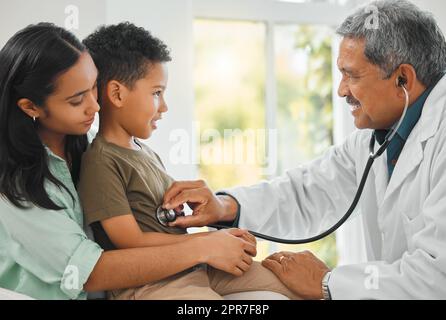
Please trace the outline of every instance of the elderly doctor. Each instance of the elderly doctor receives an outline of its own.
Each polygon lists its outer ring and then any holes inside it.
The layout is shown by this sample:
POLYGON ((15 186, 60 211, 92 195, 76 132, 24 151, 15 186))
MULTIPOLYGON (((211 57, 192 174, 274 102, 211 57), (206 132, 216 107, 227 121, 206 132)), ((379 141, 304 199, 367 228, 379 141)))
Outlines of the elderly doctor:
POLYGON ((350 105, 358 129, 341 145, 331 148, 319 159, 290 171, 277 179, 252 186, 225 190, 226 194, 214 195, 203 181, 174 183, 166 193, 164 207, 177 208, 183 203, 190 203, 194 210, 193 215, 179 218, 171 224, 185 227, 207 225, 222 221, 267 234, 278 234, 283 237, 302 238, 326 230, 340 219, 352 203, 369 157, 369 142, 373 134, 377 142, 375 150, 382 144, 389 129, 394 128, 402 116, 408 91, 409 108, 399 129, 381 158, 377 159, 371 171, 358 207, 363 216, 368 263, 343 266, 331 270, 311 253, 277 253, 264 260, 263 264, 275 273, 291 290, 308 299, 446 299, 446 76, 446 45, 444 37, 432 16, 405 0, 401 1, 380 1, 371 3, 378 9, 376 28, 365 27, 371 12, 363 7, 345 20, 336 32, 343 37, 337 62, 343 77, 338 92, 350 105), (371 268, 377 277, 377 285, 367 286, 371 268))

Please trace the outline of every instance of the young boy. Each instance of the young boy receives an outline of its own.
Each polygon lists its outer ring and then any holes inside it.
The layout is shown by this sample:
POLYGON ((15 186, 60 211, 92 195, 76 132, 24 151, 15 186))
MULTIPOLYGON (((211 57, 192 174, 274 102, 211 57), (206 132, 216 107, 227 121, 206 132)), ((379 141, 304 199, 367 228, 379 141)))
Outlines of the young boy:
MULTIPOLYGON (((168 109, 163 96, 167 83, 167 73, 166 62, 171 60, 166 46, 148 32, 129 23, 122 23, 117 25, 100 28, 84 40, 94 60, 99 72, 98 85, 99 102, 101 106, 99 133, 83 157, 82 164, 79 191, 87 224, 92 226, 96 240, 105 250, 165 245, 179 243, 190 237, 199 237, 203 234, 190 235, 183 229, 164 227, 157 220, 155 215, 157 208, 163 203, 163 195, 173 180, 166 172, 161 160, 153 151, 137 140, 149 138, 156 128, 156 123, 168 109)), ((259 263, 247 261, 240 272, 246 271, 240 278, 210 266, 198 266, 175 275, 139 288, 111 291, 108 296, 113 299, 222 299, 222 295, 246 291, 274 291, 292 298, 296 298, 279 280, 275 275, 259 263)), ((219 252, 219 247, 215 247, 215 252, 219 252)))

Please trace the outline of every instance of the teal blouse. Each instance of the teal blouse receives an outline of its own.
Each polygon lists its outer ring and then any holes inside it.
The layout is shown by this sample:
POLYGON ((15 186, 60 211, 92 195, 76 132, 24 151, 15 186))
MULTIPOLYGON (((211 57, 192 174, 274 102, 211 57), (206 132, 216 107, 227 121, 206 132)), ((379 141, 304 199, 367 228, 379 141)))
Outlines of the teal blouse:
POLYGON ((49 158, 49 169, 70 191, 74 197, 74 202, 67 192, 48 182, 45 187, 51 199, 58 205, 68 209, 56 211, 33 207, 28 210, 22 210, 12 205, 7 199, 0 197, 0 287, 15 291, 37 299, 86 299, 87 295, 83 287, 103 251, 98 244, 88 239, 83 227, 83 215, 79 199, 68 168, 66 162, 46 148, 49 158))

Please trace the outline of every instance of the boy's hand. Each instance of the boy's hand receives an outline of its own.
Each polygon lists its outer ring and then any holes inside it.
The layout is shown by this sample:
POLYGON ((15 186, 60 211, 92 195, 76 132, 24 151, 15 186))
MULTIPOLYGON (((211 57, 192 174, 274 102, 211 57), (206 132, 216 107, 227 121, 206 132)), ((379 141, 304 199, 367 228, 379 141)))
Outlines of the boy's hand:
POLYGON ((236 276, 240 276, 249 269, 252 263, 252 257, 256 255, 256 250, 255 245, 252 244, 252 240, 250 236, 248 236, 246 231, 239 229, 229 229, 214 232, 196 240, 201 240, 199 249, 203 254, 202 262, 210 265, 215 268, 232 274, 236 276), (249 241, 243 240, 245 238, 251 240, 249 241))
MULTIPOLYGON (((241 238, 249 243, 250 243, 256 247, 257 243, 255 236, 251 235, 248 230, 240 229, 241 230, 246 232, 244 233, 240 236, 241 238)), ((230 229, 228 230, 232 230, 234 229, 230 229)))

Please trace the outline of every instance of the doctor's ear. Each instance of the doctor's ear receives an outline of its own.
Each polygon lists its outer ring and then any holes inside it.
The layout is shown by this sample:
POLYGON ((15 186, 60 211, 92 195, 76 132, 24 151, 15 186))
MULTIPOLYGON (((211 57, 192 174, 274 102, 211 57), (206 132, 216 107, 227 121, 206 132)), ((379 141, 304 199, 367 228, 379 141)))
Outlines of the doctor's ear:
POLYGON ((107 96, 107 99, 115 106, 119 108, 123 107, 124 105, 125 98, 127 97, 128 93, 128 88, 124 85, 118 81, 114 80, 111 81, 107 83, 105 92, 107 96))
MULTIPOLYGON (((395 84, 399 89, 404 86, 409 93, 419 84, 419 81, 417 77, 416 72, 413 66, 408 64, 403 64, 397 69, 396 74, 395 84)), ((402 93, 402 97, 404 97, 404 94, 402 90, 398 90, 402 93)))

